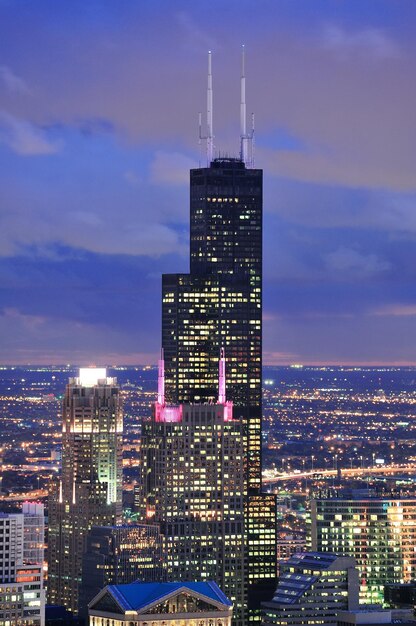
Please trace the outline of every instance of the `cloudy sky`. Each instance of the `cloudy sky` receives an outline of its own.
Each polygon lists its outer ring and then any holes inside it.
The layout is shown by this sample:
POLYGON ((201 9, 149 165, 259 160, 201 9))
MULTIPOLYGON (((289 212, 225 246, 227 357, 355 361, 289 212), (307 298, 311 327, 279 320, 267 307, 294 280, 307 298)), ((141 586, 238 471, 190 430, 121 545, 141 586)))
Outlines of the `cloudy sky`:
POLYGON ((207 49, 213 50, 215 135, 217 149, 233 154, 238 150, 239 60, 241 43, 246 44, 248 109, 256 112, 256 166, 264 168, 264 355, 266 363, 416 364, 416 2, 412 0, 174 0, 35 0, 0 0, 0 363, 154 363, 160 343, 160 302, 161 272, 188 270, 188 170, 198 165, 197 118, 205 103, 207 49))

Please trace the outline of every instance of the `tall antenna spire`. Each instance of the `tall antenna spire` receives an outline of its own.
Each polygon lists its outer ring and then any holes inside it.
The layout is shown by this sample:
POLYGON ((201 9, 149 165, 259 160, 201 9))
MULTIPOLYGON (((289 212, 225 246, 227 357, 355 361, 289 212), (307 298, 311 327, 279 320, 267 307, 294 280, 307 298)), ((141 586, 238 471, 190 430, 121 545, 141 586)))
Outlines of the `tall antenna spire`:
POLYGON ((222 346, 220 353, 219 368, 219 387, 218 400, 218 404, 226 404, 226 385, 225 362, 225 351, 222 346))
POLYGON ((165 405, 165 386, 164 363, 164 352, 162 347, 160 358, 158 365, 158 392, 157 401, 159 405, 165 405))
POLYGON ((241 67, 240 90, 240 142, 241 140, 240 149, 240 157, 243 162, 246 163, 248 158, 247 151, 247 145, 248 139, 246 127, 246 94, 245 71, 245 48, 242 44, 241 67))
POLYGON ((208 53, 208 72, 207 95, 207 155, 208 164, 209 166, 213 159, 214 146, 213 143, 213 99, 212 76, 212 55, 210 50, 208 53))

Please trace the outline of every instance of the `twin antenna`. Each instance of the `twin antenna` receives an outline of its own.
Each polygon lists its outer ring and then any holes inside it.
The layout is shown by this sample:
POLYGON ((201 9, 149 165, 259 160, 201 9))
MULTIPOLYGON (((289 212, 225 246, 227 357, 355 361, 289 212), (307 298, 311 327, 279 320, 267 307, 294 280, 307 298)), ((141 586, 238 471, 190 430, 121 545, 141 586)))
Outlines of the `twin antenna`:
MULTIPOLYGON (((252 115, 252 125, 250 133, 247 133, 246 112, 246 89, 245 66, 245 49, 243 44, 242 48, 241 63, 240 92, 240 159, 247 167, 254 167, 254 112, 252 115)), ((208 71, 207 94, 207 133, 204 137, 202 134, 202 114, 199 112, 199 142, 206 139, 207 164, 210 165, 214 158, 213 108, 212 64, 212 54, 210 50, 208 53, 208 71)))

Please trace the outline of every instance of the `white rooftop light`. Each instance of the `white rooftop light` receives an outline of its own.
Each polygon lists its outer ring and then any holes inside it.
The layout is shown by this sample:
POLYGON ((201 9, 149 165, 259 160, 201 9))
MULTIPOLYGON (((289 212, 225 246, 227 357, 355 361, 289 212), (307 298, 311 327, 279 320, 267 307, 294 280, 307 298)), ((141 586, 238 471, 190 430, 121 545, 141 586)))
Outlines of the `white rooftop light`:
POLYGON ((79 382, 82 386, 87 387, 91 387, 97 385, 99 380, 102 380, 107 378, 106 368, 80 368, 79 373, 79 382))

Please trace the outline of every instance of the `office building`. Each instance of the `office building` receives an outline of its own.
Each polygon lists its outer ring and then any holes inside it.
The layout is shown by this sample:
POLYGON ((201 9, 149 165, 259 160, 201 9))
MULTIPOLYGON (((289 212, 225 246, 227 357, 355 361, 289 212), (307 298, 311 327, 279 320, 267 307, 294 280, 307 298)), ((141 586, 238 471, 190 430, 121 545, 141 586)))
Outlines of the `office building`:
POLYGON ((416 544, 416 500, 411 498, 390 497, 379 497, 366 490, 342 492, 336 497, 313 498, 311 502, 311 544, 312 550, 348 555, 356 559, 360 574, 361 588, 361 602, 384 603, 384 585, 391 583, 405 583, 414 580, 416 576, 416 554, 414 548, 416 544))
POLYGON ((42 504, 31 504, 25 503, 23 507, 23 513, 15 514, 0 513, 0 626, 10 626, 15 623, 24 626, 44 626, 45 612, 45 603, 43 579, 44 516, 42 504))
POLYGON ((105 368, 85 368, 80 370, 79 377, 71 379, 67 386, 63 402, 62 457, 62 477, 52 485, 49 501, 49 558, 48 599, 50 604, 62 605, 74 613, 78 612, 79 589, 82 573, 82 560, 86 545, 88 530, 94 525, 115 525, 121 521, 122 505, 122 445, 123 425, 122 404, 116 379, 107 377, 105 368))
POLYGON ((138 496, 142 517, 160 525, 164 541, 166 574, 169 581, 201 581, 214 580, 235 605, 235 620, 241 621, 246 603, 246 571, 243 437, 241 420, 233 419, 233 404, 225 399, 225 358, 221 357, 220 364, 218 402, 210 404, 192 404, 166 405, 164 398, 163 359, 160 364, 158 401, 154 405, 153 415, 142 423, 141 492, 138 496))
POLYGON ((82 579, 80 594, 80 614, 86 617, 88 604, 103 588, 110 584, 114 585, 130 583, 139 580, 143 582, 163 582, 165 575, 162 542, 159 526, 150 524, 137 524, 133 525, 107 526, 93 526, 87 536, 86 550, 83 556, 82 579))
POLYGON ((349 611, 358 608, 359 596, 359 578, 355 560, 350 557, 345 557, 327 553, 306 552, 294 555, 281 565, 281 571, 278 584, 272 601, 263 604, 263 626, 301 626, 313 624, 323 624, 327 626, 337 626, 337 616, 339 611, 349 611))
POLYGON ((97 595, 89 605, 89 626, 106 626, 110 623, 114 626, 158 626, 231 626, 232 610, 232 604, 214 581, 175 583, 145 583, 137 582, 127 585, 118 585, 108 586, 97 595))
POLYGON ((261 493, 262 341, 262 207, 263 201, 262 170, 254 168, 250 148, 252 136, 247 134, 245 116, 245 83, 244 60, 241 81, 241 148, 239 158, 213 158, 212 88, 211 59, 209 55, 207 125, 207 166, 192 170, 190 176, 190 272, 186 274, 165 274, 162 281, 162 335, 166 372, 166 400, 173 405, 216 402, 218 356, 224 347, 227 358, 227 396, 233 403, 233 418, 242 423, 244 448, 244 488, 248 559, 245 571, 249 602, 254 608, 274 590, 276 574, 275 533, 275 496, 261 493))

